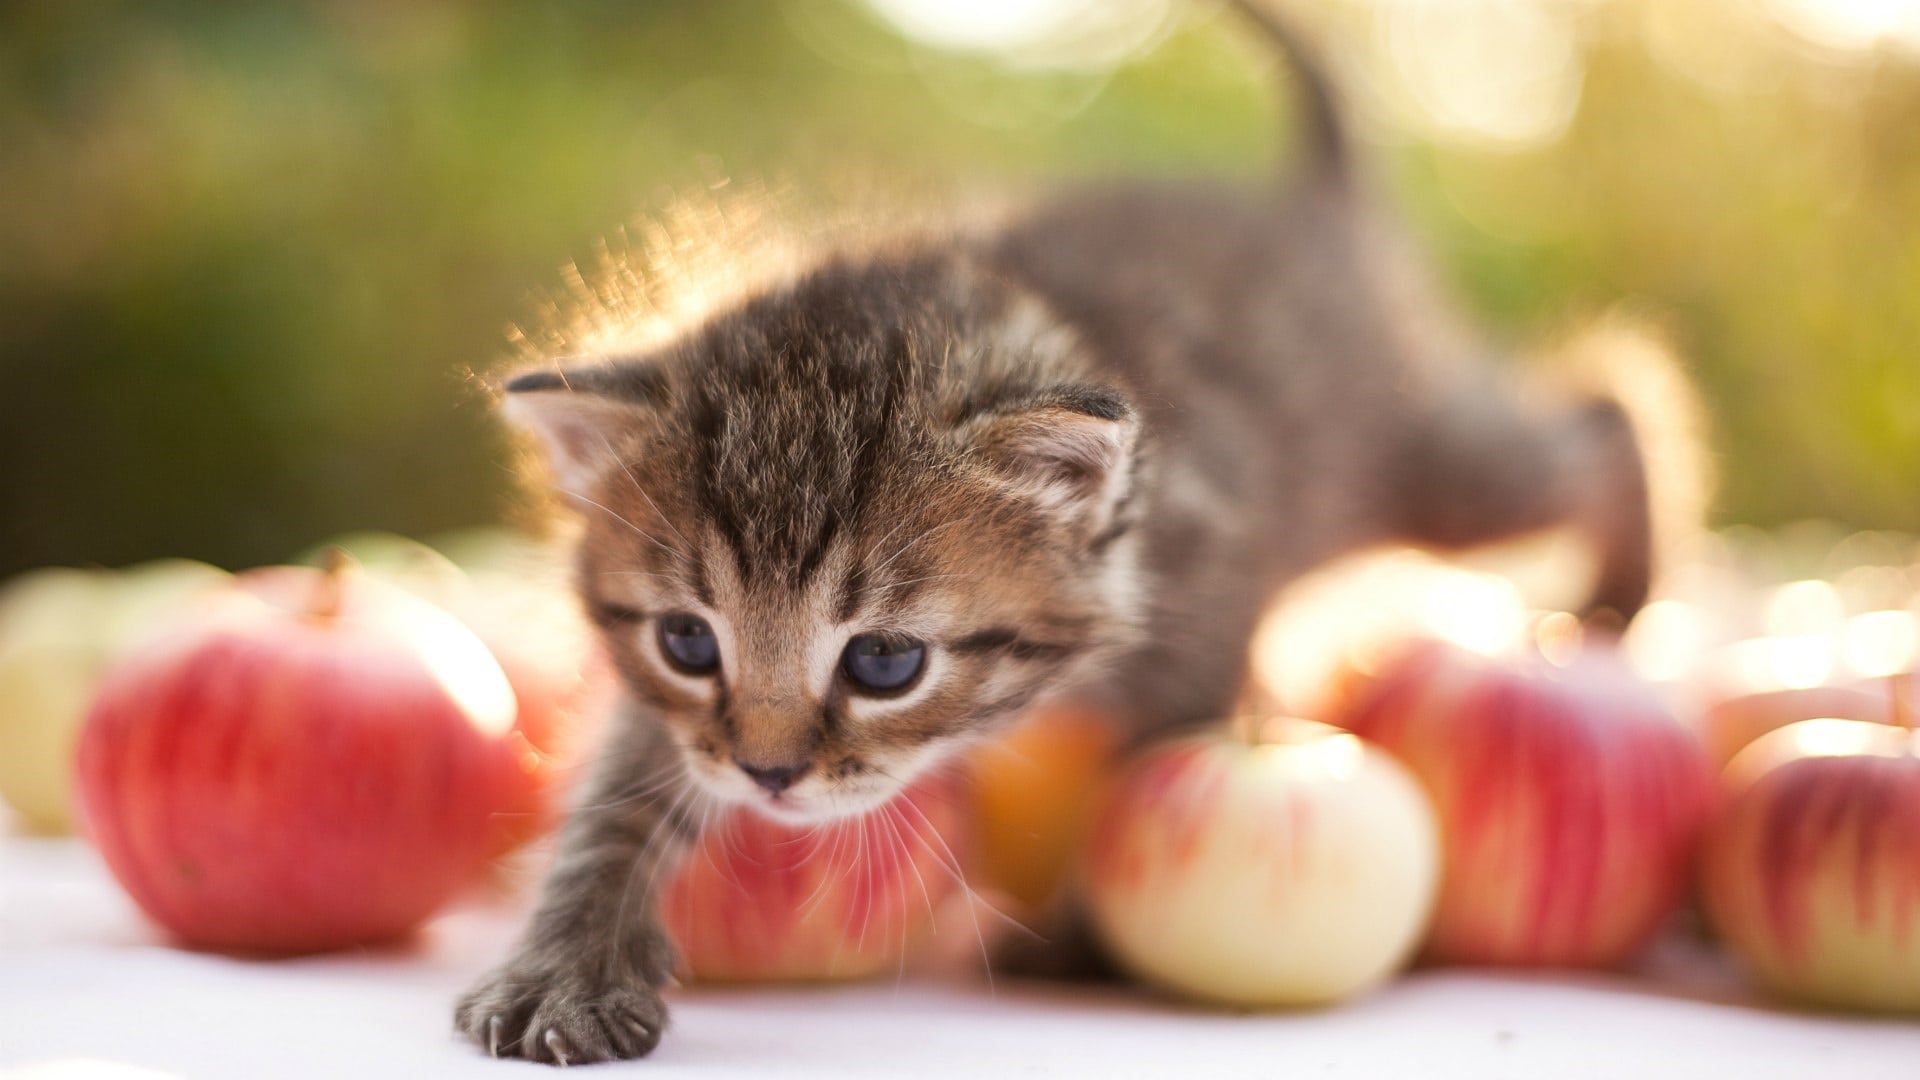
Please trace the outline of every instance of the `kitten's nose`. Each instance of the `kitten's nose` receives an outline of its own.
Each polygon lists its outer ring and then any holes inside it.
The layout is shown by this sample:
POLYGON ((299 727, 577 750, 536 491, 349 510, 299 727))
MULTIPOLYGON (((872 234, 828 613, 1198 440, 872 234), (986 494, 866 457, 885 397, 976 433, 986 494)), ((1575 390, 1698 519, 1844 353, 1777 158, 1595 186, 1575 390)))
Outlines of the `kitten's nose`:
POLYGON ((760 786, 772 794, 781 794, 807 772, 812 767, 808 761, 795 765, 764 767, 736 759, 738 766, 760 786))

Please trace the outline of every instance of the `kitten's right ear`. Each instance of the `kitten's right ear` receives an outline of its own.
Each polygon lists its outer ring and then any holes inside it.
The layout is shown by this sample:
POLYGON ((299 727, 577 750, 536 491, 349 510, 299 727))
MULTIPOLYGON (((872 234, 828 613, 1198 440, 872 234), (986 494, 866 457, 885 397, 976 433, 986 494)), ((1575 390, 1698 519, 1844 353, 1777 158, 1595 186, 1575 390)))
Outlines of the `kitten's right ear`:
POLYGON ((1079 520, 1090 534, 1105 531, 1129 493, 1139 425, 1135 411, 1122 394, 1109 388, 1090 385, 1059 386, 1007 404, 968 422, 962 430, 974 450, 1015 487, 1045 506, 1079 520))
POLYGON ((665 381, 657 369, 640 364, 622 363, 567 369, 545 369, 517 375, 503 384, 502 414, 515 426, 535 436, 542 445, 557 487, 568 494, 584 494, 602 475, 620 463, 618 448, 637 424, 651 416, 665 396, 665 381))

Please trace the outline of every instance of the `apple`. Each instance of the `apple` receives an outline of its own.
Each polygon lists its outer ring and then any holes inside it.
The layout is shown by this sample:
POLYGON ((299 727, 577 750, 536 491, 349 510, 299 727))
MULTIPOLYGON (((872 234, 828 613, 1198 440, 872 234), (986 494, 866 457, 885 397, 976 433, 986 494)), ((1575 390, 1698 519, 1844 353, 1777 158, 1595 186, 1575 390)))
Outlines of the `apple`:
POLYGON ((1799 721, 1818 718, 1894 722, 1894 676, 1912 676, 1920 648, 1920 619, 1909 611, 1884 610, 1863 613, 1839 623, 1831 634, 1778 635, 1734 643, 1709 656, 1699 680, 1703 700, 1701 730, 1711 755, 1723 767, 1743 748, 1766 733, 1799 721))
POLYGON ((1381 983, 1402 967, 1418 944, 1434 901, 1440 866, 1438 827, 1426 798, 1405 768, 1355 736, 1321 724, 1292 720, 1268 723, 1255 742, 1210 732, 1159 746, 1138 759, 1114 782, 1110 798, 1099 812, 1085 852, 1084 889, 1095 928, 1121 966, 1140 978, 1189 997, 1241 1006, 1317 1005, 1341 1000, 1381 983))
POLYGON ((933 930, 936 911, 958 885, 968 826, 963 784, 955 774, 944 769, 918 780, 892 801, 864 815, 811 826, 779 823, 748 807, 733 807, 707 829, 700 844, 684 858, 662 895, 663 922, 678 947, 684 977, 709 982, 801 982, 855 979, 898 970, 933 930))
POLYGON ((569 579, 571 564, 565 557, 565 544, 531 535, 520 530, 499 526, 478 526, 437 534, 427 541, 430 547, 470 574, 496 572, 509 574, 521 580, 543 585, 564 587, 569 579))
POLYGON ((63 834, 73 827, 72 779, 74 747, 85 712, 105 667, 151 620, 227 579, 223 570, 188 560, 169 558, 118 571, 47 568, 19 576, 0 595, 0 790, 30 830, 63 834))
POLYGON ((136 645, 152 626, 195 599, 229 583, 233 575, 206 563, 186 558, 162 558, 129 566, 112 573, 104 625, 111 649, 116 651, 136 645))
POLYGON ((1284 712, 1321 718, 1336 710, 1351 673, 1415 630, 1482 651, 1503 647, 1520 637, 1527 625, 1527 604, 1520 589, 1508 577, 1444 562, 1433 554, 1407 549, 1389 549, 1348 556, 1322 567, 1289 585, 1265 612, 1249 646, 1254 685, 1284 712))
POLYGON ((480 637, 505 672, 520 707, 514 725, 516 795, 497 813, 494 853, 501 856, 550 831, 560 821, 565 792, 579 749, 588 742, 582 729, 610 705, 611 674, 563 581, 534 565, 532 544, 501 530, 475 530, 450 537, 475 561, 470 565, 456 562, 433 545, 395 534, 372 531, 347 534, 310 549, 295 560, 303 564, 320 566, 334 550, 346 551, 368 575, 405 589, 449 610, 480 637))
POLYGON ((1043 909, 1071 874, 1101 782, 1107 778, 1117 739, 1117 727, 1095 710, 1066 706, 1043 706, 1022 719, 1015 728, 978 748, 969 759, 976 811, 976 834, 970 879, 980 887, 1006 894, 1030 913, 1043 909))
POLYGON ((1832 718, 1884 723, 1891 722, 1891 697, 1883 685, 1872 681, 1853 684, 1776 688, 1735 694, 1710 701, 1702 708, 1700 729, 1711 758, 1723 768, 1743 750, 1762 735, 1797 722, 1820 718, 1832 718))
POLYGON ((1436 641, 1416 639, 1389 660, 1348 701, 1337 722, 1393 752, 1425 785, 1438 811, 1445 843, 1444 881, 1425 952, 1431 961, 1468 964, 1606 967, 1623 963, 1641 949, 1684 899, 1696 842, 1711 805, 1714 776, 1695 734, 1678 721, 1610 645, 1577 647, 1559 665, 1538 654, 1490 657, 1436 641))
POLYGON ((612 709, 618 681, 595 639, 587 630, 574 597, 561 589, 536 585, 499 571, 474 571, 446 603, 449 610, 482 639, 505 673, 519 703, 513 731, 519 743, 520 782, 517 797, 497 815, 496 853, 503 854, 549 831, 561 820, 565 791, 595 728, 612 709))
POLYGON ((485 867, 494 833, 493 816, 512 792, 514 696, 500 667, 472 632, 438 607, 337 565, 327 570, 276 568, 248 572, 163 625, 110 669, 88 714, 79 747, 77 781, 89 833, 115 876, 145 911, 187 945, 239 952, 302 953, 395 939, 417 925, 485 867))
POLYGON ((1784 997, 1814 1005, 1894 1012, 1920 1012, 1920 732, 1901 727, 1838 719, 1813 719, 1785 726, 1758 739, 1735 758, 1722 778, 1726 802, 1709 830, 1702 858, 1701 897, 1711 923, 1759 982, 1784 997))

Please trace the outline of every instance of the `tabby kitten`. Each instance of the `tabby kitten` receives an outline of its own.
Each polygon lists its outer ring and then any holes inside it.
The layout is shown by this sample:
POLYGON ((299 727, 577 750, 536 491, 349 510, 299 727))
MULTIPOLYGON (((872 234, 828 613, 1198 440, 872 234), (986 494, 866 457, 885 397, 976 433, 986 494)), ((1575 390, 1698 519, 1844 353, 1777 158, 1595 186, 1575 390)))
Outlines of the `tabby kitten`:
POLYGON ((1280 26, 1254 16, 1300 71, 1310 154, 1284 185, 1249 192, 1201 183, 1118 184, 1072 190, 990 224, 926 232, 834 251, 644 355, 591 358, 521 375, 506 384, 505 413, 544 444, 556 485, 584 511, 577 586, 624 680, 627 701, 572 817, 530 926, 511 957, 460 1000, 456 1024, 490 1052, 566 1064, 645 1055, 661 1038, 672 952, 653 911, 664 869, 695 839, 707 806, 739 803, 791 822, 864 812, 1046 694, 1092 702, 1143 739, 1224 715, 1242 686, 1250 634, 1266 600, 1300 572, 1339 553, 1386 541, 1460 547, 1574 518, 1591 524, 1605 555, 1595 605, 1628 615, 1646 594, 1649 547, 1643 471, 1623 410, 1603 399, 1535 416, 1473 362, 1476 348, 1421 292, 1411 261, 1355 191, 1347 137, 1318 63, 1280 26))

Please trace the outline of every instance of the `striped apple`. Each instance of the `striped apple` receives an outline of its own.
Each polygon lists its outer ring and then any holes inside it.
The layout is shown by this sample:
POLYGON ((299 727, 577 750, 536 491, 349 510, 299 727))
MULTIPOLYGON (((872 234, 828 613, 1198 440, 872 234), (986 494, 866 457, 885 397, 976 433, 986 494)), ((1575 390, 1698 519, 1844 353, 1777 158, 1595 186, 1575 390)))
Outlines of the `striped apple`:
POLYGON ((1692 870, 1692 856, 1712 800, 1712 770, 1695 734, 1678 722, 1611 647, 1587 646, 1561 666, 1538 655, 1490 658, 1433 640, 1412 642, 1349 695, 1339 723, 1394 752, 1422 780, 1438 808, 1445 842, 1445 867, 1438 906, 1425 952, 1432 961, 1463 964, 1601 967, 1620 965, 1639 951, 1683 900, 1692 870))
POLYGON ((1864 681, 1860 683, 1772 689, 1728 696, 1709 701, 1702 710, 1700 729, 1711 758, 1722 768, 1755 739, 1794 722, 1818 718, 1839 719, 1891 723, 1893 714, 1891 695, 1877 681, 1864 681))
POLYGON ((495 814, 512 796, 517 781, 511 730, 517 705, 506 677, 482 643, 453 616, 415 596, 335 569, 275 568, 251 572, 152 630, 145 644, 114 664, 86 719, 79 746, 77 782, 89 834, 115 876, 148 914, 188 945, 229 951, 305 953, 393 939, 416 927, 484 868, 493 842, 495 814))
POLYGON ((661 917, 679 952, 682 976, 706 982, 805 982, 851 980, 897 971, 933 931, 936 912, 957 887, 967 846, 969 810, 961 777, 943 769, 918 780, 895 799, 863 815, 808 826, 776 822, 747 807, 734 807, 707 828, 699 846, 686 856, 662 896, 661 917))
POLYGON ((1762 737, 1737 756, 1722 778, 1727 802, 1709 830, 1702 859, 1701 898, 1714 927, 1760 983, 1782 996, 1810 1004, 1878 1011, 1920 1012, 1920 732, 1863 721, 1815 719, 1789 725, 1762 737))
POLYGON ((1085 854, 1085 891, 1094 924, 1119 963, 1136 976, 1191 998, 1252 1007, 1322 1005, 1363 993, 1398 972, 1417 947, 1433 902, 1439 871, 1438 826, 1418 783, 1388 755, 1339 729, 1306 721, 1276 720, 1250 741, 1218 733, 1197 735, 1150 750, 1115 780, 1096 820, 1085 854))

